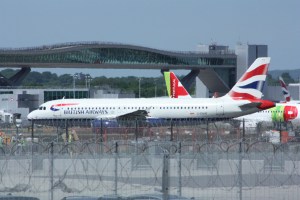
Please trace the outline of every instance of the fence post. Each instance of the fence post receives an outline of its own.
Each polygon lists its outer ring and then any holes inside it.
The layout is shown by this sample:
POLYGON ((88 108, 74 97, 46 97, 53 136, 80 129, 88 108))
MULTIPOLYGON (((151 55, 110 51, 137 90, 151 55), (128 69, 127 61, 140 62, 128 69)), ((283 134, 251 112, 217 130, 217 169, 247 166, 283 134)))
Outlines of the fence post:
MULTIPOLYGON (((101 117, 100 122, 100 151, 102 154, 103 150, 103 120, 101 117)), ((98 135, 98 131, 96 131, 96 135, 98 135)), ((98 141, 97 139, 96 141, 98 141)))
POLYGON ((32 119, 31 128, 31 137, 33 143, 34 133, 34 119, 32 119))
POLYGON ((281 118, 279 121, 279 135, 280 133, 279 138, 279 142, 281 145, 282 137, 282 131, 281 122, 281 118))
POLYGON ((54 144, 55 143, 51 142, 50 151, 50 170, 49 168, 50 172, 50 200, 51 200, 55 199, 53 197, 53 193, 54 187, 53 189, 54 184, 53 186, 54 170, 54 155, 53 157, 54 151, 54 144))
POLYGON ((100 141, 102 144, 103 140, 103 121, 101 117, 100 122, 100 141))
MULTIPOLYGON (((56 141, 58 144, 59 140, 59 125, 57 123, 56 127, 57 141, 56 141)), ((39 136, 39 138, 40 138, 40 137, 39 136)))
POLYGON ((170 141, 173 141, 173 122, 171 118, 170 125, 170 130, 171 132, 170 141))
POLYGON ((242 182, 242 162, 244 149, 244 145, 245 129, 245 121, 243 117, 243 128, 242 135, 240 135, 240 139, 239 152, 239 163, 238 174, 239 180, 238 178, 239 182, 238 180, 239 186, 239 199, 242 200, 242 191, 243 187, 242 182))
POLYGON ((209 126, 208 117, 206 120, 206 142, 208 145, 209 139, 209 133, 208 135, 209 130, 209 126))
POLYGON ((68 119, 65 120, 65 124, 66 138, 66 143, 68 144, 69 137, 68 126, 68 119))
POLYGON ((137 144, 138 136, 138 122, 136 117, 135 120, 135 140, 137 144))
POLYGON ((181 168, 181 142, 179 142, 178 153, 178 195, 181 196, 182 194, 182 189, 181 191, 182 187, 182 183, 181 168))
POLYGON ((163 163, 162 180, 162 186, 163 200, 168 200, 169 194, 169 176, 170 162, 169 158, 170 156, 169 152, 166 150, 164 150, 163 163))
MULTIPOLYGON (((34 121, 32 118, 31 130, 32 128, 31 133, 31 148, 32 162, 33 160, 33 152, 34 148, 33 150, 34 135, 34 121)), ((18 132, 17 135, 18 137, 18 132)))
POLYGON ((115 177, 114 183, 115 181, 114 190, 114 194, 117 195, 118 191, 117 192, 118 180, 118 142, 116 142, 115 145, 115 175, 114 179, 115 177))

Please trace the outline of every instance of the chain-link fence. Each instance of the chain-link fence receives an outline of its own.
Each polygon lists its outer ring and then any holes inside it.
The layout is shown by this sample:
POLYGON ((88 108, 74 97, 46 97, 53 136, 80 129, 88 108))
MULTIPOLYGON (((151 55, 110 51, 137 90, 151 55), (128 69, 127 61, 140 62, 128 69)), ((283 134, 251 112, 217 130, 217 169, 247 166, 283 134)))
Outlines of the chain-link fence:
POLYGON ((279 136, 279 140, 272 140, 268 127, 249 129, 234 125, 230 122, 219 122, 214 124, 207 122, 188 124, 176 124, 149 126, 141 126, 133 120, 132 126, 105 127, 91 128, 74 126, 64 127, 35 126, 17 130, 8 128, 3 131, 9 139, 0 146, 0 194, 5 195, 10 193, 14 195, 32 196, 42 199, 61 199, 67 196, 98 196, 111 195, 126 198, 134 195, 159 194, 162 199, 169 199, 173 195, 196 199, 298 199, 300 178, 300 161, 299 152, 300 146, 295 137, 290 136, 288 140, 283 140, 283 136, 279 136), (72 141, 66 136, 71 135, 72 141))

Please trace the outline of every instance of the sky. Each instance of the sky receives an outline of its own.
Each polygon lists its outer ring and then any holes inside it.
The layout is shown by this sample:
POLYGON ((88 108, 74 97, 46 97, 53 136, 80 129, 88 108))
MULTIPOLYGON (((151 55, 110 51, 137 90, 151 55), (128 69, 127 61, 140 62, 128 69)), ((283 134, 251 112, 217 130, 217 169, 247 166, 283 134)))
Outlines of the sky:
MULTIPOLYGON (((270 70, 287 69, 300 69, 299 57, 300 53, 300 10, 300 0, 253 0, 249 1, 231 0, 100 0, 0 0, 0 48, 7 48, 30 47, 70 42, 91 41, 125 43, 166 50, 183 51, 195 51, 198 44, 213 44, 225 45, 234 50, 237 43, 252 44, 268 44, 268 53, 271 58, 270 70)), ((154 70, 106 70, 102 69, 90 70, 75 69, 71 70, 61 69, 46 69, 58 74, 79 72, 88 73, 99 76, 103 75, 108 76, 159 76, 161 72, 154 70)))

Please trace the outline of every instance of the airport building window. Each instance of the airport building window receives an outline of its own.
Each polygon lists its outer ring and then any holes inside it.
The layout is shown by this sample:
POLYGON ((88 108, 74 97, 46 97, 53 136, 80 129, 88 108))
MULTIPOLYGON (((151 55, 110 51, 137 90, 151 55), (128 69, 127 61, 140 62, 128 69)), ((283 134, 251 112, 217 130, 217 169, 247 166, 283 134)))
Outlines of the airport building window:
POLYGON ((0 91, 0 94, 13 94, 13 91, 0 91))
MULTIPOLYGON (((52 100, 60 99, 65 98, 67 99, 74 98, 74 92, 72 91, 44 91, 44 102, 46 102, 52 100)), ((88 91, 75 91, 75 98, 88 98, 88 91)))

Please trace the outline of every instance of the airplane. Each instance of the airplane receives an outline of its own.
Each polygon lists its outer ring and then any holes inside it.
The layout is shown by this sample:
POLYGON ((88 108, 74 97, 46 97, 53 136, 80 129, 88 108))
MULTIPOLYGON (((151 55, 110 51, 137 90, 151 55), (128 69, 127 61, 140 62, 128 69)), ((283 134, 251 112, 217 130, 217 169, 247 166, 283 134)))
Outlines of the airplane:
MULTIPOLYGON (((254 128, 258 127, 261 122, 268 123, 272 123, 276 128, 280 128, 280 123, 287 128, 291 128, 291 127, 300 125, 300 114, 298 110, 300 111, 300 105, 298 104, 300 101, 291 101, 290 94, 282 78, 280 76, 280 83, 282 87, 283 95, 284 93, 287 102, 281 103, 276 103, 274 107, 266 110, 262 110, 258 112, 251 114, 235 118, 232 119, 235 120, 241 121, 245 120, 245 127, 250 128, 254 128)), ((186 90, 182 85, 180 81, 173 72, 164 72, 168 94, 169 98, 192 98, 186 90), (177 85, 181 86, 184 88, 176 89, 179 87, 177 85), (175 94, 177 95, 173 95, 172 92, 175 94)), ((241 123, 237 125, 242 125, 241 123)), ((212 97, 215 98, 217 97, 212 97)))
POLYGON ((40 105, 38 109, 31 112, 27 115, 28 120, 33 120, 39 123, 43 121, 74 120, 100 119, 107 120, 119 120, 138 119, 150 121, 160 119, 171 120, 192 119, 210 119, 219 120, 237 117, 274 107, 274 102, 261 99, 262 95, 262 90, 266 77, 266 75, 270 61, 270 57, 263 57, 255 60, 253 64, 249 67, 245 73, 234 86, 225 96, 213 99, 205 98, 157 98, 119 99, 64 99, 48 101, 40 105))
POLYGON ((282 92, 284 96, 286 102, 290 102, 291 98, 291 96, 283 79, 280 75, 279 77, 279 82, 281 86, 282 90, 282 92))
POLYGON ((279 80, 281 87, 283 95, 284 95, 285 101, 284 103, 291 103, 300 104, 300 101, 298 100, 293 100, 289 91, 286 84, 281 76, 279 76, 279 80))
POLYGON ((255 113, 236 118, 236 119, 240 120, 244 119, 245 121, 245 126, 248 127, 257 127, 261 122, 268 123, 273 123, 273 126, 277 129, 282 129, 281 124, 282 125, 287 129, 293 129, 294 126, 300 126, 300 101, 292 100, 290 93, 282 77, 280 75, 279 80, 281 86, 282 92, 285 98, 284 102, 277 103, 276 102, 275 107, 255 113))

